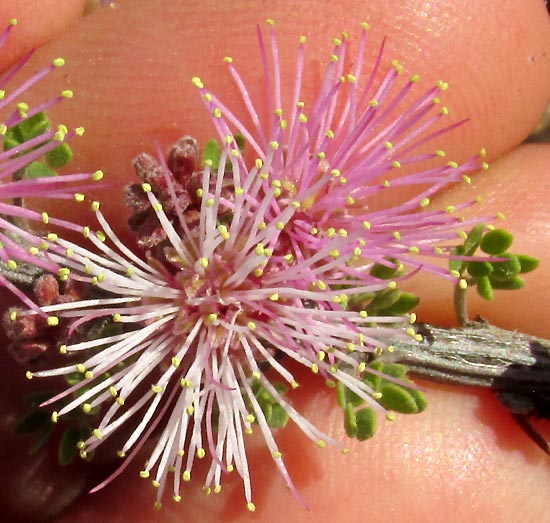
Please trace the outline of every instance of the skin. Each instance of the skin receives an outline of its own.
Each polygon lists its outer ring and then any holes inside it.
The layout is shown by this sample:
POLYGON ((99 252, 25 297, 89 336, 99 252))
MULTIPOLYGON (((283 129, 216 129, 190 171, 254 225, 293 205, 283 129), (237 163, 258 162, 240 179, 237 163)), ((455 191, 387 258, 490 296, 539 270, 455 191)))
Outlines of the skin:
MULTIPOLYGON (((465 160, 486 146, 492 168, 474 178, 471 186, 460 185, 444 194, 433 204, 445 205, 483 196, 486 204, 473 212, 489 216, 504 210, 508 220, 502 225, 517 235, 514 250, 541 258, 541 267, 528 280, 527 289, 510 295, 504 292, 492 303, 470 302, 471 317, 481 314, 497 325, 550 338, 544 296, 550 285, 547 245, 550 219, 546 178, 550 147, 543 145, 519 146, 547 106, 550 89, 550 21, 541 0, 399 2, 398 10, 386 0, 348 0, 332 5, 309 0, 296 5, 282 0, 275 6, 242 1, 204 1, 200 2, 132 0, 77 20, 70 2, 55 2, 43 17, 29 16, 30 2, 3 2, 0 8, 0 28, 12 15, 28 21, 26 37, 11 43, 10 60, 30 44, 42 45, 32 63, 43 63, 61 54, 68 61, 63 73, 40 84, 29 100, 70 86, 76 98, 56 109, 51 118, 71 125, 86 125, 86 136, 72 143, 76 156, 72 171, 103 169, 114 184, 109 195, 134 178, 129 160, 142 150, 153 151, 155 138, 164 146, 188 132, 202 141, 214 135, 189 79, 198 74, 212 90, 223 94, 229 105, 235 97, 220 66, 222 56, 231 54, 254 95, 259 84, 254 25, 268 17, 276 19, 284 71, 292 72, 297 35, 308 34, 307 82, 316 82, 331 39, 344 29, 356 36, 360 21, 367 20, 372 26, 370 52, 374 54, 383 36, 388 37, 386 57, 405 64, 407 74, 418 72, 426 89, 439 79, 447 80, 452 88, 444 96, 454 121, 470 116, 470 122, 437 142, 450 159, 465 160)), ((139 458, 126 474, 98 494, 81 499, 54 521, 58 523, 107 521, 115 523, 258 521, 266 522, 363 521, 409 522, 445 520, 449 522, 514 521, 548 523, 549 459, 528 440, 490 391, 425 384, 430 408, 420 416, 399 416, 395 423, 382 421, 378 435, 367 443, 350 442, 343 433, 342 418, 332 394, 305 373, 298 374, 302 386, 292 398, 299 411, 350 447, 350 454, 342 457, 336 449, 319 450, 292 426, 277 434, 292 476, 310 511, 295 503, 259 440, 253 435, 249 442, 256 514, 247 513, 238 477, 228 476, 221 495, 206 497, 201 493, 200 468, 178 506, 167 499, 161 512, 153 511, 154 489, 136 475, 143 461, 139 458)), ((425 277, 414 288, 423 298, 419 319, 445 325, 453 321, 449 285, 425 277)), ((3 408, 14 420, 24 379, 10 377, 1 388, 3 408)), ((59 490, 65 488, 69 472, 51 473, 53 458, 33 474, 59 490)), ((103 204, 115 227, 123 231, 125 217, 110 197, 103 204)), ((25 458, 11 459, 12 484, 36 461, 25 458)), ((23 445, 3 434, 7 454, 19 456, 23 445)), ((28 512, 27 520, 49 508, 47 497, 28 512)), ((20 491, 9 518, 22 511, 25 495, 20 491)), ((550 422, 539 422, 537 426, 550 439, 550 422)))

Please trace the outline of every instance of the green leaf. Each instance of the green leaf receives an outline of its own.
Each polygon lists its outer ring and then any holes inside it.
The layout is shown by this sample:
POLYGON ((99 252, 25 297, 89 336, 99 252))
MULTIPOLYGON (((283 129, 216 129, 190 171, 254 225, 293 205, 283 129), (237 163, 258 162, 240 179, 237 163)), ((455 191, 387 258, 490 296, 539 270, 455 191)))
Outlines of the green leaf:
POLYGON ((525 285, 525 281, 517 275, 516 277, 506 280, 491 280, 491 284, 493 289, 504 290, 515 290, 522 289, 525 285))
MULTIPOLYGON (((367 371, 363 377, 363 381, 372 388, 375 392, 379 391, 382 381, 381 376, 370 373, 367 371)), ((379 360, 374 360, 369 364, 368 368, 376 371, 383 372, 384 364, 379 360)))
POLYGON ((4 150, 10 149, 39 136, 50 129, 50 123, 48 117, 43 111, 33 116, 24 120, 17 125, 8 129, 7 130, 4 136, 4 150))
POLYGON ((68 163, 73 159, 73 154, 72 150, 68 144, 63 143, 58 146, 52 150, 46 153, 45 158, 49 166, 56 168, 62 167, 68 163))
POLYGON ((490 262, 482 261, 471 261, 467 263, 467 268, 468 272, 472 277, 477 278, 484 276, 487 276, 493 272, 493 267, 490 262))
POLYGON ((350 404, 354 406, 357 406, 363 403, 364 401, 362 398, 352 391, 346 388, 345 391, 345 399, 346 405, 350 404))
POLYGON ((69 427, 64 432, 61 438, 58 450, 58 456, 59 464, 63 466, 69 465, 75 458, 78 452, 77 444, 81 439, 81 431, 75 427, 69 427))
POLYGON ((384 364, 382 371, 389 376, 398 379, 402 379, 406 377, 407 371, 407 367, 404 365, 396 363, 384 364))
POLYGON ((532 271, 539 267, 539 259, 523 254, 518 254, 517 257, 520 264, 520 273, 524 274, 532 271))
POLYGON ((344 417, 344 425, 347 435, 352 438, 355 438, 357 434, 357 423, 355 411, 354 407, 350 404, 345 406, 344 417))
POLYGON ((401 292, 397 300, 390 306, 386 308, 379 310, 378 313, 379 314, 390 316, 397 315, 403 315, 410 312, 417 306, 420 301, 419 297, 411 293, 401 292))
POLYGON ((471 230, 466 239, 463 245, 464 255, 469 256, 473 255, 479 246, 481 241, 482 241, 483 233, 485 229, 485 225, 481 224, 478 224, 471 230))
POLYGON ((395 260, 388 260, 388 262, 394 266, 383 265, 378 263, 374 264, 370 271, 370 273, 373 277, 385 280, 387 280, 395 277, 399 271, 401 267, 395 260))
POLYGON ((271 428, 275 429, 280 428, 284 428, 288 421, 289 417, 288 413, 285 408, 278 404, 273 404, 271 410, 269 417, 266 416, 268 424, 271 428))
POLYGON ((399 298, 401 294, 401 291, 397 289, 390 289, 378 292, 367 308, 367 312, 371 313, 372 315, 376 314, 379 310, 388 308, 396 302, 399 298))
POLYGON ((496 256, 505 252, 511 245, 513 241, 513 235, 507 231, 502 229, 495 229, 488 232, 482 239, 480 245, 482 251, 488 254, 496 256))
POLYGON ((357 395, 346 387, 339 381, 336 386, 337 392, 337 399, 339 406, 345 409, 348 405, 354 406, 358 406, 365 401, 357 395))
POLYGON ((338 382, 336 387, 337 395, 337 402, 340 407, 344 409, 346 408, 346 387, 340 382, 338 382))
POLYGON ((28 179, 35 179, 39 178, 57 176, 56 172, 45 164, 38 161, 32 162, 24 168, 24 173, 23 178, 28 179))
POLYGON ((418 408, 415 400, 407 389, 394 383, 388 382, 381 387, 380 391, 382 396, 378 401, 382 406, 389 410, 392 410, 400 413, 407 414, 418 413, 418 408))
POLYGON ((239 133, 237 133, 234 135, 235 141, 240 151, 243 152, 245 148, 246 141, 243 135, 239 133))
POLYGON ((417 407, 417 413, 423 412, 426 409, 427 405, 427 400, 425 395, 421 391, 414 389, 408 389, 408 392, 411 396, 415 402, 417 407))
MULTIPOLYGON (((463 268, 465 262, 460 259, 455 259, 451 258, 449 261, 449 270, 454 271, 461 272, 463 268)), ((463 246, 456 246, 451 251, 451 255, 460 256, 465 256, 465 250, 463 246)))
POLYGON ((377 417, 375 412, 371 407, 367 407, 357 411, 355 414, 356 430, 355 436, 359 441, 363 441, 372 437, 376 433, 377 425, 377 417))
POLYGON ((15 433, 19 435, 28 434, 39 430, 51 423, 49 413, 42 409, 33 409, 22 417, 16 424, 14 429, 15 433))
POLYGON ((493 300, 494 295, 492 287, 491 281, 488 276, 483 276, 478 278, 476 282, 477 291, 480 296, 487 300, 493 300))
POLYGON ((221 155, 221 150, 219 145, 216 140, 211 139, 206 142, 203 149, 202 160, 204 165, 208 161, 212 161, 212 169, 217 169, 219 166, 221 155))
POLYGON ((521 267, 518 257, 516 255, 508 253, 503 253, 498 256, 502 258, 507 258, 507 261, 493 262, 492 264, 493 268, 493 272, 490 276, 491 281, 498 280, 507 280, 515 277, 520 273, 521 267))
POLYGON ((65 380, 66 380, 68 384, 72 386, 77 384, 84 380, 84 374, 76 371, 65 376, 65 380))

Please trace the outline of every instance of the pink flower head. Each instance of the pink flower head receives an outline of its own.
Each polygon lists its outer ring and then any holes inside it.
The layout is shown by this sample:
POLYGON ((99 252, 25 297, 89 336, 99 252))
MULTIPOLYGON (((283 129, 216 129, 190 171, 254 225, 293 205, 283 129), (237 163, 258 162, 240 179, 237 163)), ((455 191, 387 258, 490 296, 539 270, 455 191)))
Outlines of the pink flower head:
MULTIPOLYGON (((385 411, 372 397, 372 389, 361 379, 366 367, 353 353, 371 353, 377 348, 388 346, 384 339, 406 336, 407 317, 367 317, 365 311, 347 311, 344 305, 350 296, 387 288, 387 283, 371 276, 367 271, 346 266, 355 256, 348 246, 358 241, 335 234, 317 253, 301 260, 274 252, 285 226, 298 210, 291 205, 271 216, 277 200, 274 190, 262 191, 262 166, 243 172, 236 148, 224 148, 219 166, 214 172, 208 164, 203 171, 199 223, 190 229, 182 213, 176 226, 185 232, 179 235, 147 182, 142 187, 167 237, 161 255, 155 249, 143 261, 119 240, 103 216, 97 202, 92 205, 103 231, 95 234, 85 227, 84 234, 96 246, 93 251, 62 239, 53 241, 48 255, 76 279, 94 284, 100 297, 41 308, 44 313, 70 323, 67 343, 61 346, 61 353, 86 356, 67 367, 27 374, 42 377, 80 373, 83 379, 44 405, 65 403, 53 416, 54 421, 80 407, 86 411, 101 408, 102 416, 91 437, 80 443, 81 455, 87 455, 124 426, 133 427, 118 454, 129 461, 157 429, 161 433, 141 475, 151 477, 158 490, 158 503, 166 488, 171 488, 174 500, 180 501, 181 482, 190 480, 195 460, 207 457, 211 463, 204 482, 207 489, 220 490, 223 474, 234 469, 242 476, 248 508, 254 510, 246 451, 246 436, 257 424, 278 467, 290 487, 294 490, 273 434, 253 389, 255 382, 268 392, 305 434, 321 446, 338 443, 308 422, 275 387, 266 373, 270 368, 291 388, 298 387, 298 379, 285 367, 285 360, 297 362, 324 378, 343 384, 381 412, 385 411), (120 332, 72 343, 71 336, 84 324, 105 318, 120 326, 120 332), (234 187, 233 202, 220 197, 223 186, 234 187), (231 206, 233 213, 221 224, 219 220, 221 206, 231 206), (226 161, 231 163, 232 170, 225 169, 226 161)), ((169 188, 172 173, 163 165, 169 188)))
MULTIPOLYGON (((384 46, 383 42, 373 67, 366 68, 364 60, 368 26, 364 23, 357 53, 349 59, 347 33, 334 40, 334 48, 313 103, 309 108, 303 101, 304 37, 300 37, 295 75, 286 84, 294 86, 290 100, 283 100, 281 91, 285 81, 280 70, 280 58, 273 21, 267 20, 270 28, 271 57, 260 29, 258 35, 269 118, 263 123, 243 79, 228 56, 224 60, 245 106, 252 125, 248 127, 212 92, 206 88, 199 77, 192 81, 198 87, 221 141, 232 144, 236 134, 242 135, 262 163, 266 179, 263 187, 279 187, 278 205, 272 207, 273 214, 287 204, 299 205, 300 209, 285 229, 291 249, 298 258, 304 249, 320 249, 333 233, 362 238, 369 248, 362 255, 372 262, 389 264, 388 257, 410 268, 422 267, 448 278, 453 278, 447 271, 432 265, 426 257, 443 254, 436 246, 458 237, 456 228, 465 226, 454 213, 473 204, 469 202, 443 211, 426 211, 432 195, 449 184, 464 180, 469 183, 468 172, 487 166, 476 156, 460 166, 454 161, 442 162, 445 153, 440 150, 425 152, 426 145, 466 122, 461 121, 442 128, 436 125, 448 112, 440 106, 439 94, 448 88, 443 81, 415 98, 403 109, 404 102, 410 98, 420 77, 414 75, 403 81, 403 67, 395 60, 379 82, 384 46), (416 195, 388 208, 372 209, 380 193, 393 190, 398 202, 400 189, 407 186, 420 187, 416 195), (409 174, 390 180, 400 168, 408 168, 409 174), (411 170, 414 164, 421 164, 421 169, 411 170), (350 72, 346 68, 348 63, 353 64, 350 72), (428 160, 435 164, 426 167, 428 160)), ((240 159, 242 170, 246 161, 240 159)))
MULTIPOLYGON (((58 57, 48 66, 39 71, 26 81, 12 87, 17 74, 29 60, 34 51, 30 51, 6 72, 0 79, 0 118, 7 113, 0 121, 0 133, 4 147, 0 155, 0 260, 5 264, 3 268, 8 270, 15 270, 18 261, 38 266, 56 273, 57 267, 41 254, 44 248, 44 240, 31 232, 27 227, 21 226, 21 222, 29 220, 45 224, 52 224, 75 229, 74 224, 50 217, 47 213, 34 211, 24 207, 22 203, 24 198, 82 199, 84 195, 79 192, 88 189, 94 181, 100 180, 103 176, 101 172, 41 177, 25 177, 24 170, 31 164, 44 156, 75 135, 81 135, 84 131, 83 127, 69 131, 63 124, 54 130, 46 128, 36 136, 8 147, 5 137, 17 126, 23 125, 44 111, 66 98, 72 97, 72 91, 66 90, 59 95, 32 108, 19 98, 43 78, 59 67, 64 66, 64 60, 58 57)), ((0 274, 0 284, 9 288, 26 303, 30 304, 23 293, 9 281, 9 277, 0 274)), ((14 18, 0 36, 0 50, 17 22, 14 18)))
MULTIPOLYGON (((423 211, 429 195, 479 164, 475 158, 462 167, 452 164, 429 169, 394 180, 393 185, 423 184, 429 189, 392 209, 369 211, 368 202, 387 186, 380 181, 389 170, 441 155, 415 153, 419 147, 454 126, 425 136, 424 131, 442 117, 440 111, 433 115, 434 100, 443 83, 415 100, 402 114, 393 111, 417 81, 413 77, 392 97, 391 87, 398 84, 400 67, 394 66, 371 96, 381 56, 363 83, 363 55, 367 36, 363 33, 352 73, 344 73, 346 40, 338 41, 316 100, 308 112, 300 101, 304 41, 300 43, 294 92, 287 118, 282 105, 277 42, 272 32, 272 67, 261 34, 260 46, 272 119, 262 125, 242 79, 227 59, 254 126, 249 130, 195 77, 223 144, 218 165, 207 159, 192 196, 199 200, 192 224, 180 202, 185 200, 160 152, 163 201, 147 181, 141 187, 162 231, 144 259, 119 240, 101 213, 99 203, 91 205, 103 231, 94 233, 83 227, 84 236, 94 245, 90 249, 59 238, 51 238, 47 255, 71 279, 90 284, 95 290, 85 299, 42 307, 41 311, 69 329, 59 351, 71 359, 64 367, 27 374, 29 378, 79 374, 68 388, 43 405, 56 405, 54 421, 78 409, 100 413, 93 435, 78 444, 82 456, 87 456, 116 434, 125 436, 118 454, 127 461, 95 491, 121 472, 154 433, 158 436, 141 475, 158 488, 157 505, 167 489, 180 502, 182 483, 190 480, 196 459, 207 459, 210 464, 203 480, 206 491, 220 491, 224 474, 233 470, 242 477, 247 507, 254 510, 245 434, 259 429, 287 485, 296 493, 265 411, 257 395, 258 386, 316 445, 341 445, 315 427, 295 409, 272 380, 274 376, 294 389, 300 383, 285 362, 296 362, 331 383, 340 383, 379 412, 385 412, 364 375, 377 372, 365 365, 366 356, 388 346, 388 341, 412 334, 407 317, 370 317, 366 311, 346 307, 350 299, 396 286, 396 282, 379 279, 370 272, 376 263, 408 266, 411 275, 423 267, 451 278, 447 272, 418 260, 420 254, 434 255, 434 249, 457 238, 456 227, 465 225, 447 211, 423 211), (242 134, 258 158, 248 166, 231 127, 242 134), (88 337, 80 335, 84 326, 99 334, 88 337)), ((144 207, 139 197, 133 193, 134 205, 144 207)))

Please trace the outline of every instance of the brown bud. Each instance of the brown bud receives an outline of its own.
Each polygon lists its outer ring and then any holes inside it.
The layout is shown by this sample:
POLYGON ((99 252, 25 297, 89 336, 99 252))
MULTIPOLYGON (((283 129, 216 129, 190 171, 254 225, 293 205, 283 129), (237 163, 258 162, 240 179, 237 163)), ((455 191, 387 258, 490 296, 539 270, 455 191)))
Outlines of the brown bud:
POLYGON ((10 308, 4 315, 2 324, 6 335, 10 340, 27 340, 35 338, 43 328, 44 320, 40 317, 36 315, 18 313, 21 312, 15 308, 10 308))
POLYGON ((9 345, 8 350, 15 361, 22 366, 28 367, 30 363, 34 361, 48 350, 49 344, 45 342, 31 341, 16 341, 9 345))
POLYGON ((137 174, 141 181, 145 183, 149 183, 154 188, 161 189, 166 187, 166 180, 161 166, 154 157, 146 153, 141 153, 135 157, 132 163, 137 174))
POLYGON ((198 160, 198 149, 196 140, 190 136, 184 136, 173 146, 168 155, 167 162, 168 167, 178 182, 183 183, 195 170, 198 160))
POLYGON ((59 285, 57 279, 51 274, 43 274, 35 280, 33 287, 33 291, 39 305, 42 306, 51 305, 59 297, 59 285))

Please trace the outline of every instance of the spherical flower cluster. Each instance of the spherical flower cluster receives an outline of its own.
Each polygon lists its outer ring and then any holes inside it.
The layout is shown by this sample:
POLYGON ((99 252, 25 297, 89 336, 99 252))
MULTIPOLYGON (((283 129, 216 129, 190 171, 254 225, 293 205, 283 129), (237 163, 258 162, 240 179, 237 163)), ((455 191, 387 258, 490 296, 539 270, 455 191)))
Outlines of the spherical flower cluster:
POLYGON ((378 83, 384 48, 382 43, 374 67, 364 72, 364 51, 366 46, 368 25, 364 24, 356 55, 349 59, 347 33, 334 40, 334 47, 314 102, 309 108, 303 101, 304 37, 300 37, 293 92, 290 101, 283 101, 281 91, 285 81, 281 73, 279 52, 273 21, 269 20, 271 41, 271 60, 263 36, 259 31, 259 42, 268 103, 268 120, 263 123, 243 81, 229 56, 224 58, 252 123, 250 129, 213 93, 206 88, 200 78, 194 78, 221 142, 234 144, 236 135, 242 135, 261 161, 269 160, 268 182, 279 193, 278 200, 300 205, 299 211, 285 229, 295 255, 299 258, 301 249, 319 250, 334 233, 362 239, 368 244, 368 260, 384 264, 391 258, 411 268, 422 268, 448 278, 454 278, 447 271, 431 264, 423 256, 441 255, 443 251, 433 249, 447 240, 456 240, 456 227, 461 219, 451 215, 473 203, 469 202, 441 211, 429 212, 430 197, 447 185, 461 181, 470 182, 467 172, 488 166, 479 158, 485 156, 485 151, 461 165, 453 161, 442 161, 446 153, 441 150, 426 152, 426 145, 466 122, 460 121, 439 129, 436 124, 449 113, 446 107, 440 107, 439 93, 448 89, 443 81, 416 98, 403 110, 404 103, 419 81, 418 75, 412 75, 400 86, 403 67, 396 60, 378 83), (377 207, 376 198, 391 190, 397 202, 387 209, 377 207), (421 187, 414 196, 404 200, 399 192, 408 187, 421 187), (354 64, 351 72, 346 71, 347 62, 354 64), (400 169, 407 169, 407 173, 396 178, 400 169))
POLYGON ((295 409, 275 382, 280 380, 292 389, 300 384, 286 362, 296 362, 331 383, 339 383, 380 412, 385 412, 364 375, 378 372, 365 364, 369 355, 388 346, 390 340, 411 334, 408 316, 371 316, 364 310, 347 306, 351 299, 395 287, 397 282, 380 279, 371 272, 376 264, 403 269, 406 278, 422 268, 453 278, 447 272, 421 260, 420 255, 443 255, 462 222, 449 211, 425 211, 429 196, 446 184, 458 180, 480 163, 475 158, 461 167, 451 162, 388 182, 383 177, 390 170, 443 155, 416 153, 418 148, 451 128, 424 134, 443 114, 431 114, 443 83, 413 101, 404 112, 393 113, 417 81, 413 76, 393 97, 389 94, 399 78, 400 66, 395 64, 371 96, 380 64, 381 53, 363 85, 364 30, 351 74, 344 71, 346 40, 338 40, 314 104, 307 113, 300 99, 304 57, 302 38, 299 49, 295 88, 288 117, 284 117, 278 47, 272 31, 272 68, 261 35, 260 46, 272 118, 262 125, 242 79, 226 58, 255 128, 247 129, 227 107, 195 78, 223 144, 219 160, 206 160, 190 199, 197 202, 192 219, 182 204, 182 190, 159 150, 162 199, 152 183, 142 182, 143 199, 154 212, 161 233, 142 258, 122 242, 105 219, 97 202, 91 205, 102 230, 94 233, 87 226, 81 230, 92 246, 88 248, 51 235, 47 257, 62 268, 64 277, 87 284, 91 290, 84 299, 40 307, 42 312, 67 328, 65 341, 58 349, 70 360, 64 367, 28 373, 28 377, 67 376, 72 386, 43 404, 57 407, 51 418, 55 421, 78 409, 100 414, 92 434, 77 445, 84 458, 116 434, 124 436, 118 455, 127 461, 113 474, 117 476, 153 435, 157 438, 142 473, 158 489, 157 504, 169 488, 175 501, 181 500, 182 483, 190 480, 196 459, 208 459, 209 465, 204 482, 205 490, 219 492, 224 474, 234 470, 242 477, 247 507, 254 510, 245 434, 259 430, 288 486, 296 493, 273 433, 268 411, 257 396, 260 389, 318 446, 341 445, 314 426, 295 409), (389 185, 398 186, 420 183, 429 187, 420 194, 389 209, 369 210, 369 201, 389 185), (258 158, 249 165, 239 148, 239 132, 258 158))

